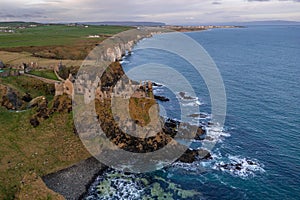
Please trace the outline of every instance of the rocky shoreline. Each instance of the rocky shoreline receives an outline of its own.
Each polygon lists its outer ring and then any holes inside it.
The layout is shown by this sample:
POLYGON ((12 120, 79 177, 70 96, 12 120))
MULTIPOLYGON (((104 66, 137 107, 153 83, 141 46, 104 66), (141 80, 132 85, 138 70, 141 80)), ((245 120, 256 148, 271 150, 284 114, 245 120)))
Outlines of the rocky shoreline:
POLYGON ((47 175, 42 178, 48 188, 64 196, 64 198, 72 200, 79 199, 83 198, 87 190, 97 176, 106 169, 109 168, 104 165, 100 163, 97 159, 91 157, 72 166, 66 169, 47 175))
MULTIPOLYGON (((47 175, 42 178, 47 186, 52 190, 62 195, 67 199, 81 199, 85 197, 87 193, 88 189, 98 176, 100 176, 108 167, 100 163, 99 161, 92 157, 86 160, 80 162, 74 165, 69 168, 62 170, 52 174, 47 175)), ((180 124, 191 129, 197 129, 195 140, 203 140, 205 137, 205 132, 204 127, 193 127, 187 123, 182 123, 178 121, 170 119, 166 119, 163 129, 166 135, 173 136, 177 134, 180 124)), ((197 160, 208 160, 212 159, 211 153, 206 150, 202 149, 188 149, 176 162, 188 163, 192 163, 197 160)), ((131 151, 141 151, 135 143, 133 147, 130 142, 122 145, 131 151)), ((191 133, 187 130, 186 135, 182 135, 183 139, 190 136, 191 133)), ((115 142, 121 142, 121 139, 114 139, 115 142)), ((154 141, 151 143, 156 143, 154 138, 154 141)))
MULTIPOLYGON (((100 60, 112 63, 100 79, 102 84, 97 89, 98 93, 89 96, 95 96, 96 100, 95 106, 98 120, 101 122, 101 129, 105 132, 107 137, 121 149, 132 152, 144 153, 157 151, 169 143, 175 136, 183 139, 204 140, 206 137, 206 132, 204 126, 196 127, 189 124, 169 119, 165 120, 162 126, 162 131, 158 133, 155 137, 150 137, 145 140, 141 140, 137 138, 133 138, 123 132, 115 121, 110 111, 112 93, 115 92, 112 88, 118 83, 119 78, 125 75, 122 67, 119 62, 123 56, 131 52, 134 45, 143 38, 151 37, 153 34, 162 33, 162 30, 137 30, 132 34, 122 39, 122 35, 118 35, 112 38, 113 43, 108 45, 104 44, 89 56, 88 59, 95 60, 95 56, 100 60), (185 127, 186 131, 178 130, 179 126, 185 127), (177 136, 178 131, 182 134, 177 136)), ((43 177, 43 179, 49 188, 63 195, 67 199, 78 199, 83 198, 88 188, 95 179, 95 177, 100 175, 108 167, 100 163, 94 158, 89 158, 71 167, 43 177)), ((175 162, 192 163, 195 161, 208 160, 212 159, 210 152, 204 149, 190 149, 186 146, 187 150, 175 162)), ((133 101, 138 105, 143 104, 144 105, 156 100, 161 101, 169 101, 167 97, 153 95, 152 87, 139 85, 138 94, 132 95, 143 96, 145 99, 133 101)), ((78 74, 77 79, 82 81, 89 80, 86 74, 78 74)), ((184 99, 192 99, 183 92, 179 95, 184 99)), ((146 121, 137 119, 135 123, 143 125, 146 121)), ((125 78, 124 85, 132 82, 125 78)), ((89 91, 89 88, 81 88, 81 91, 89 91)), ((121 121, 128 123, 127 119, 122 119, 121 121)), ((154 82, 152 86, 160 86, 154 82)), ((138 116, 143 113, 132 114, 138 116)))
MULTIPOLYGON (((95 94, 96 102, 96 109, 97 117, 103 130, 108 138, 120 148, 127 151, 143 153, 156 151, 162 148, 169 143, 177 135, 179 126, 181 125, 187 128, 179 137, 183 139, 194 137, 195 140, 201 140, 205 134, 203 127, 197 127, 170 119, 166 120, 163 124, 163 129, 154 137, 150 137, 145 140, 131 137, 127 134, 124 134, 115 121, 109 108, 111 107, 111 94, 113 86, 117 84, 119 78, 125 74, 121 65, 117 61, 121 59, 127 52, 130 52, 132 47, 140 40, 147 37, 151 37, 155 33, 160 31, 155 30, 141 32, 139 29, 138 34, 129 36, 126 41, 120 41, 120 38, 116 37, 120 42, 108 47, 104 45, 104 47, 99 49, 95 53, 101 55, 100 60, 115 62, 110 65, 108 69, 101 78, 101 82, 103 85, 98 88, 99 93, 95 94), (103 93, 107 95, 102 96, 103 93)), ((108 167, 100 163, 94 158, 89 158, 71 167, 42 177, 48 187, 56 192, 61 194, 67 199, 78 199, 82 198, 93 180, 108 167)), ((190 163, 196 160, 211 159, 210 153, 203 149, 197 149, 193 150, 189 149, 176 161, 190 163)), ((136 101, 138 108, 140 100, 142 104, 155 102, 153 92, 149 86, 145 86, 139 85, 138 95, 146 97, 136 101)), ((167 101, 169 98, 156 96, 156 100, 167 101)), ((142 120, 135 122, 142 123, 147 123, 142 120)), ((122 120, 128 124, 125 118, 122 120)), ((87 88, 80 91, 87 91, 87 88)), ((86 73, 82 75, 86 78, 86 73)), ((80 75, 76 78, 80 80, 80 75)), ((140 113, 136 113, 138 117, 140 113)), ((175 144, 172 148, 176 148, 175 144)))
MULTIPOLYGON (((103 100, 102 102, 98 102, 100 109, 98 113, 99 119, 105 122, 102 128, 107 131, 107 136, 122 149, 140 153, 151 152, 161 149, 173 139, 178 131, 180 124, 186 127, 189 127, 185 135, 179 136, 183 139, 192 135, 195 134, 195 140, 201 140, 205 134, 203 127, 196 127, 170 119, 166 120, 163 126, 163 130, 156 137, 152 137, 144 141, 138 141, 123 134, 121 132, 116 126, 116 124, 112 124, 113 118, 108 117, 109 113, 104 112, 105 116, 101 116, 101 107, 106 109, 110 104, 110 100, 103 100), (189 132, 189 128, 197 131, 195 133, 189 132)), ((63 170, 47 175, 42 178, 46 185, 52 190, 62 195, 67 199, 78 199, 82 198, 95 177, 102 173, 107 167, 94 158, 90 158, 63 170)), ((72 109, 70 99, 65 95, 56 96, 53 104, 48 109, 48 103, 44 96, 33 99, 27 95, 21 100, 28 101, 29 107, 37 107, 37 112, 30 121, 31 125, 35 127, 39 126, 40 120, 46 120, 54 112, 71 112, 72 109)), ((161 32, 152 30, 130 37, 127 42, 123 41, 114 46, 107 47, 106 51, 102 53, 102 60, 113 62, 120 60, 127 52, 130 52, 132 47, 140 40, 151 36, 156 33, 160 33, 161 32)), ((101 92, 112 91, 107 89, 107 85, 114 86, 118 80, 118 78, 125 74, 121 65, 114 63, 116 64, 111 64, 109 72, 104 74, 101 81, 105 83, 101 89, 103 91, 101 92)), ((176 161, 190 163, 194 162, 196 160, 211 159, 211 154, 207 151, 202 149, 194 150, 189 149, 176 161)), ((148 87, 141 87, 139 93, 145 93, 149 101, 156 99, 162 101, 168 101, 168 98, 161 96, 154 96, 148 87)), ((11 97, 13 93, 14 99, 8 98, 9 101, 15 101, 17 95, 6 88, 3 88, 4 100, 6 96, 11 97)), ((159 85, 154 83, 154 87, 159 85)))

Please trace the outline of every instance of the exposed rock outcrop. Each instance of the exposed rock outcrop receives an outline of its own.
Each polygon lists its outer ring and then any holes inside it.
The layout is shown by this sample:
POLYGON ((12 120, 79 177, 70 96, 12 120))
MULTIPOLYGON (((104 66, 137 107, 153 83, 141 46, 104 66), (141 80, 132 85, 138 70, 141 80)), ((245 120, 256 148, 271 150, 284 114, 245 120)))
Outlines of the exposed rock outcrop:
POLYGON ((70 97, 66 95, 62 95, 58 96, 55 96, 50 105, 49 105, 47 100, 44 96, 38 97, 34 99, 29 103, 29 107, 31 108, 36 107, 36 114, 34 114, 30 120, 30 124, 34 127, 35 127, 39 126, 40 122, 41 122, 47 119, 53 114, 56 112, 61 113, 70 113, 72 110, 72 101, 70 97))
POLYGON ((193 150, 189 149, 176 161, 179 161, 185 163, 191 163, 197 160, 207 160, 212 159, 212 157, 209 151, 203 149, 197 150, 193 150))
POLYGON ((154 97, 155 99, 163 102, 167 102, 171 100, 166 97, 157 95, 154 95, 154 97))
POLYGON ((7 86, 3 85, 0 84, 0 105, 8 109, 9 110, 20 110, 24 108, 26 102, 22 100, 22 98, 20 94, 18 92, 7 86))
MULTIPOLYGON (((166 29, 158 28, 139 28, 141 29, 132 30, 125 32, 119 34, 111 38, 97 49, 94 53, 96 53, 99 60, 113 62, 121 60, 123 56, 132 51, 132 49, 137 42, 144 38, 148 38, 154 36, 152 35, 157 34, 168 31, 166 29)), ((90 55, 87 57, 92 56, 92 57, 95 55, 90 55)))
MULTIPOLYGON (((147 83, 144 85, 133 83, 124 76, 124 72, 121 66, 117 61, 110 66, 100 78, 88 76, 87 74, 80 74, 77 78, 81 84, 80 88, 76 87, 80 91, 76 91, 76 94, 81 95, 87 104, 95 99, 95 105, 97 117, 101 125, 101 127, 107 138, 121 149, 131 152, 138 153, 147 153, 156 151, 163 148, 172 142, 174 137, 185 139, 200 139, 206 132, 200 127, 193 126, 187 123, 181 123, 177 121, 171 120, 164 121, 159 115, 159 112, 150 116, 149 113, 151 107, 157 105, 153 95, 152 86, 147 83), (130 117, 124 113, 120 113, 117 117, 112 113, 112 107, 117 106, 119 110, 125 110, 130 105, 130 117), (125 96, 128 94, 118 91, 118 88, 136 88, 132 91, 131 96, 125 96), (137 134, 141 130, 141 134, 148 137, 135 137, 127 133, 128 131, 132 131, 137 134), (92 91, 92 87, 97 87, 98 93, 85 94, 86 91, 92 91), (116 97, 120 97, 120 101, 115 102, 114 106, 112 106, 112 96, 116 97), (157 129, 150 124, 153 119, 158 121, 154 124, 158 124, 161 128, 157 127, 157 129), (141 127, 151 127, 150 132, 147 132, 147 128, 142 129, 141 127), (106 92, 106 96, 99 96, 105 92, 106 92), (122 83, 118 82, 122 76, 122 83), (153 134, 153 130, 159 130, 153 134), (129 104, 126 104, 127 99, 129 104), (101 85, 99 83, 101 79, 101 85)), ((201 157, 201 159, 208 159, 210 156, 203 155, 205 151, 193 150, 187 150, 184 155, 185 159, 181 159, 182 162, 192 162, 201 157)), ((88 126, 88 128, 84 128, 88 135, 93 133, 93 127, 88 126)), ((85 115, 81 115, 81 121, 85 119, 87 124, 90 124, 85 117, 85 115)), ((83 130, 79 130, 79 134, 81 134, 83 130)))

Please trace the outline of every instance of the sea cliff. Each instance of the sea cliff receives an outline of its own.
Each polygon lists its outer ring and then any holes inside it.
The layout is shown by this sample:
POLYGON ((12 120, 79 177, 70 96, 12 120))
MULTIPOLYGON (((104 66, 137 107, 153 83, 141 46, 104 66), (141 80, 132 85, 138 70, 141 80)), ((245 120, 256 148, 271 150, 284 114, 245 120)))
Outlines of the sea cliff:
MULTIPOLYGON (((152 90, 152 83, 138 83, 128 79, 125 74, 121 65, 118 61, 125 55, 131 52, 135 44, 139 41, 144 38, 150 37, 155 34, 164 32, 160 29, 152 29, 148 30, 137 30, 128 35, 118 35, 112 38, 95 49, 87 58, 87 63, 102 62, 111 63, 101 76, 96 72, 89 74, 89 65, 87 68, 83 67, 76 77, 75 84, 74 94, 70 96, 79 95, 87 103, 93 102, 94 103, 98 121, 107 138, 120 149, 130 152, 143 154, 146 153, 155 152, 164 148, 169 144, 169 152, 177 152, 178 148, 183 152, 178 156, 177 161, 180 162, 192 163, 196 160, 211 159, 211 154, 207 151, 202 149, 198 150, 192 150, 185 146, 176 143, 172 144, 175 137, 182 139, 190 139, 201 140, 205 134, 204 128, 195 126, 170 119, 164 119, 160 117, 157 110, 153 116, 149 116, 149 109, 153 106, 159 108, 152 90), (130 111, 130 116, 135 120, 130 120, 125 116, 120 116, 117 122, 112 110, 113 98, 117 95, 129 101, 130 111), (155 119, 160 128, 158 132, 154 134, 150 132, 141 134, 149 134, 149 137, 142 138, 134 137, 124 132, 124 126, 129 127, 133 130, 137 130, 140 127, 144 127, 150 123, 151 119, 155 119), (117 88, 135 88, 132 95, 128 97, 123 95, 117 88), (178 132, 183 133, 177 137, 178 132), (80 82, 80 86, 75 85, 80 82), (184 130, 179 128, 184 126, 184 130)), ((48 187, 69 199, 78 199, 82 195, 82 189, 76 191, 75 187, 85 188, 89 186, 91 180, 87 181, 78 178, 78 170, 74 170, 75 166, 44 177, 43 179, 48 187), (59 180, 59 185, 54 184, 59 180), (71 195, 70 190, 73 192, 71 195)), ((77 127, 77 132, 81 138, 89 138, 93 133, 95 127, 89 125, 89 121, 85 114, 90 111, 85 110, 77 119, 81 121, 85 121, 88 125, 83 127, 77 127)), ((89 173, 91 167, 87 167, 85 172, 80 171, 79 173, 89 174, 92 179, 94 172, 89 173)), ((96 174, 101 173, 106 167, 100 164, 91 164, 100 167, 96 174)), ((119 108, 125 107, 126 103, 117 101, 119 108)), ((161 162, 161 156, 153 159, 161 162)), ((98 152, 99 154, 104 153, 102 157, 107 157, 104 152, 98 152)), ((129 162, 139 162, 133 158, 129 162)), ((79 103, 75 97, 75 104, 79 103)), ((80 168, 84 168, 84 161, 80 168)), ((92 163, 98 163, 94 159, 92 163)), ((129 161, 125 158, 124 163, 129 161)))

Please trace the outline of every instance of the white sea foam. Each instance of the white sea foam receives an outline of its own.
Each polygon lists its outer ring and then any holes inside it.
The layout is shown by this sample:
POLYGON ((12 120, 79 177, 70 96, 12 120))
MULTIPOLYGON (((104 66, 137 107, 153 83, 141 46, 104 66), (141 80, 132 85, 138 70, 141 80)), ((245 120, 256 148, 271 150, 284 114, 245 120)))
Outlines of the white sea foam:
POLYGON ((171 165, 170 171, 177 171, 178 169, 191 173, 191 172, 194 173, 200 174, 208 170, 209 162, 201 162, 195 161, 197 162, 189 163, 176 162, 171 165))
POLYGON ((154 92, 153 90, 154 94, 159 94, 164 92, 164 89, 160 88, 162 87, 158 87, 156 88, 155 88, 154 92))
POLYGON ((130 61, 123 60, 121 61, 120 62, 121 66, 123 64, 128 64, 129 62, 130 61))
POLYGON ((144 189, 144 188, 139 179, 133 174, 128 174, 128 175, 121 172, 112 171, 105 174, 105 178, 99 177, 98 177, 96 181, 96 185, 93 186, 94 189, 99 191, 100 192, 92 192, 93 195, 88 196, 84 199, 91 200, 95 200, 100 198, 103 200, 125 199, 138 200, 143 195, 144 189), (102 196, 96 196, 97 193, 98 193, 102 196))
POLYGON ((182 106, 187 107, 194 107, 198 106, 203 105, 200 101, 196 100, 198 101, 186 102, 188 103, 182 102, 181 101, 182 106))
POLYGON ((229 155, 227 159, 227 161, 221 160, 223 161, 218 161, 213 165, 213 169, 222 171, 227 172, 235 176, 238 176, 242 178, 246 178, 250 176, 254 176, 258 173, 262 173, 266 171, 263 168, 263 164, 259 163, 256 159, 243 158, 239 156, 235 156, 229 155))

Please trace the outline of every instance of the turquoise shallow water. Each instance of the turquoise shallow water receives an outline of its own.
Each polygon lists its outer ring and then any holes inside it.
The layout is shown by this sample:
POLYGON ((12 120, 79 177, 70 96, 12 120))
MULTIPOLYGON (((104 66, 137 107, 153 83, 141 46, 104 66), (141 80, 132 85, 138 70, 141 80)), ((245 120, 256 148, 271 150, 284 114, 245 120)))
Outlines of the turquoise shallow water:
MULTIPOLYGON (((157 188, 157 184, 175 199, 300 199, 300 109, 300 26, 255 26, 241 29, 219 29, 207 31, 186 33, 204 47, 215 62, 219 69, 223 79, 227 97, 227 113, 224 134, 212 151, 215 160, 205 163, 180 166, 176 165, 164 170, 142 175, 118 175, 119 179, 125 180, 118 190, 128 191, 105 197, 95 193, 96 186, 104 180, 100 177, 91 188, 90 197, 94 199, 140 199, 144 197, 153 195, 153 188, 157 188), (243 171, 223 171, 217 168, 218 164, 235 162, 243 163, 243 171), (194 196, 179 196, 179 188, 188 193, 191 189, 198 194, 194 196), (246 159, 256 162, 257 166, 254 169, 247 165, 246 159), (199 171, 200 165, 205 167, 205 172, 199 171), (170 184, 175 184, 177 189, 170 189, 170 184), (142 182, 141 179, 147 179, 147 183, 142 182)), ((210 113, 210 98, 206 87, 201 77, 196 76, 191 66, 185 61, 171 54, 157 50, 151 49, 147 50, 135 50, 132 55, 126 58, 123 64, 125 71, 129 71, 135 67, 149 62, 162 63, 172 67, 187 77, 195 89, 200 105, 201 112, 210 113)), ((160 103, 165 109, 168 117, 180 118, 175 96, 165 88, 156 88, 156 93, 169 97, 172 101, 165 103, 160 103)), ((106 180, 115 180, 114 171, 108 171, 106 180)), ((168 34, 155 36, 147 41, 160 39, 169 35, 168 34)), ((168 195, 160 199, 169 199, 168 195)))

